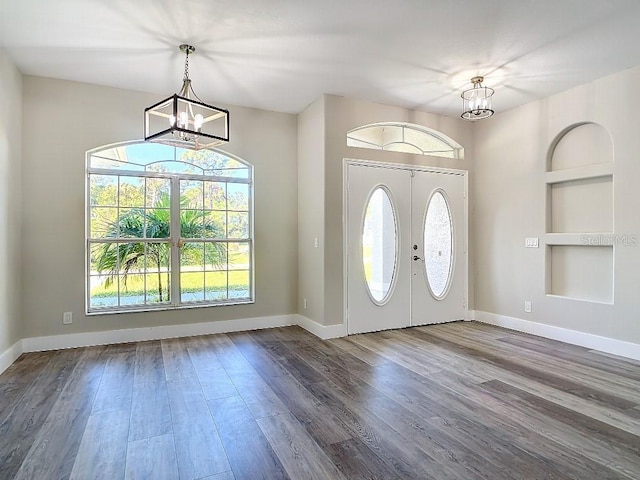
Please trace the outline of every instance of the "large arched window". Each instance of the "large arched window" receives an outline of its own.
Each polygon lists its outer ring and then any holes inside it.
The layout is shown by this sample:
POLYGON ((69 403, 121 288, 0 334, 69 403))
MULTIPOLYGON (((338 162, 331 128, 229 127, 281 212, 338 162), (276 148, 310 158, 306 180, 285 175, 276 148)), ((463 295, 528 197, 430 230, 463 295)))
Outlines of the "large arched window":
POLYGON ((252 165, 219 150, 189 150, 154 143, 132 142, 100 148, 87 153, 87 210, 86 233, 87 277, 87 309, 89 313, 161 309, 184 307, 248 303, 253 301, 253 272, 252 165))
POLYGON ((440 132, 423 126, 408 123, 387 122, 361 126, 351 130, 347 134, 347 146, 372 149, 453 158, 464 158, 464 148, 452 139, 440 132))

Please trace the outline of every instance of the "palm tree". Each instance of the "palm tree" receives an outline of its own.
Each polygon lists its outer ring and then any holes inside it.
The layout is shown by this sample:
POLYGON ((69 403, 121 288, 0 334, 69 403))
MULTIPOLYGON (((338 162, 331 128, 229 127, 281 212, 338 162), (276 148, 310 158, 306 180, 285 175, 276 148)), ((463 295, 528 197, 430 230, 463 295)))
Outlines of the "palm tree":
MULTIPOLYGON (((170 236, 170 202, 169 195, 165 193, 160 195, 152 209, 133 208, 120 215, 116 221, 106 223, 104 238, 121 238, 144 239, 155 238, 164 240, 157 242, 112 242, 100 244, 94 255, 95 268, 101 274, 106 273, 105 288, 109 287, 121 273, 125 287, 129 274, 140 271, 145 265, 153 265, 157 271, 159 302, 165 298, 162 275, 163 266, 168 266, 170 248, 167 240, 170 236)), ((181 198, 180 226, 182 238, 220 238, 224 236, 221 227, 213 222, 202 210, 187 210, 187 199, 181 198)), ((206 242, 204 246, 206 258, 215 267, 224 261, 226 249, 224 244, 206 242)), ((195 254, 197 248, 194 243, 184 243, 181 248, 182 255, 187 257, 192 250, 195 254)), ((167 270, 166 300, 169 300, 169 274, 167 270)))

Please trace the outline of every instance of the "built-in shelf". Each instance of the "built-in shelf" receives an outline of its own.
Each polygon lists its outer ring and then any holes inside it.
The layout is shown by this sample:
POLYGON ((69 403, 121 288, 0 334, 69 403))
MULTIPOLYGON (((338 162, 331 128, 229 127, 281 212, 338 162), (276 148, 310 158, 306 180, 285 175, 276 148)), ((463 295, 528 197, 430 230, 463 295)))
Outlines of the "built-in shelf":
POLYGON ((613 303, 613 258, 614 250, 612 245, 548 245, 548 260, 550 264, 550 276, 547 286, 546 293, 565 297, 602 303, 613 303))
POLYGON ((582 122, 568 127, 560 133, 552 143, 547 160, 547 170, 544 174, 546 193, 546 233, 543 238, 545 247, 545 292, 549 297, 602 304, 612 304, 614 300, 614 258, 615 250, 613 185, 614 167, 613 144, 611 135, 604 127, 590 122, 582 122))
POLYGON ((581 302, 603 305, 613 306, 614 304, 613 302, 605 301, 588 300, 579 298, 568 297, 566 296, 558 295, 547 293, 546 296, 548 298, 562 300, 566 300, 574 302, 576 301, 581 302))
POLYGON ((545 174, 545 182, 548 184, 553 184, 567 182, 571 181, 588 179, 611 176, 613 175, 613 163, 604 163, 602 164, 591 165, 563 170, 547 172, 545 174))
POLYGON ((548 200, 549 217, 548 233, 570 233, 613 231, 613 176, 601 177, 567 181, 559 183, 548 184, 548 200))
POLYGON ((557 245, 594 246, 602 246, 611 245, 610 241, 614 238, 613 232, 599 232, 591 233, 586 232, 582 233, 548 233, 544 235, 545 244, 550 246, 557 245))

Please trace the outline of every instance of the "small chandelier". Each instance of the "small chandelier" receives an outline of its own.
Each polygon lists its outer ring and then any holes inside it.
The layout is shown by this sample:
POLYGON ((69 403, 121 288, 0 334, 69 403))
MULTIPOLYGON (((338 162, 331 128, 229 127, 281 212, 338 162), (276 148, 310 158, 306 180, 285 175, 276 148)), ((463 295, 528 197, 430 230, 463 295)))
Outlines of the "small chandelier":
POLYGON ((483 76, 476 76, 471 79, 471 83, 473 84, 473 88, 464 91, 461 95, 463 102, 463 110, 461 118, 472 121, 487 118, 494 114, 491 104, 491 98, 494 93, 493 89, 488 87, 484 87, 480 84, 485 80, 483 76))
POLYGON ((145 141, 151 141, 179 147, 197 150, 219 145, 229 141, 229 111, 209 105, 200 100, 193 90, 189 76, 189 55, 195 53, 195 47, 183 43, 179 48, 186 55, 183 84, 181 90, 177 93, 145 109, 144 127, 145 135, 145 141))

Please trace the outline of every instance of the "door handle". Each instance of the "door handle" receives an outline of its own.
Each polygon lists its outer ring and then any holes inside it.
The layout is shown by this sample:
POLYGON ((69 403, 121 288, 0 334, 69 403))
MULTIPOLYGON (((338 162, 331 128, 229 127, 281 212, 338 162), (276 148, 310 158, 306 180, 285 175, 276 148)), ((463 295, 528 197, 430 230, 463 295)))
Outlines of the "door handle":
POLYGON ((415 255, 413 257, 414 262, 415 261, 422 260, 419 256, 415 255))

